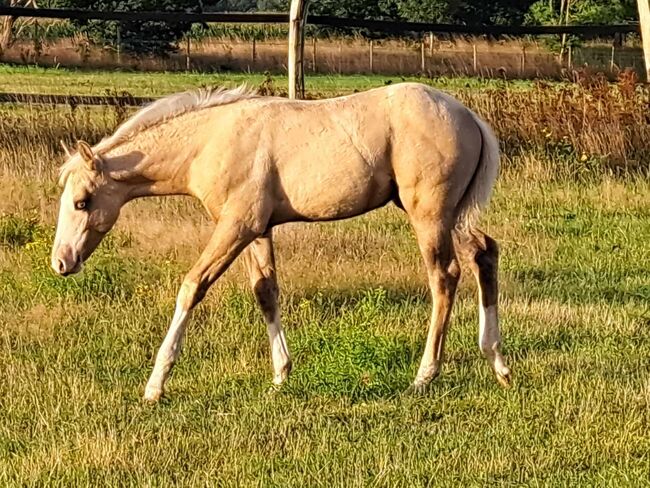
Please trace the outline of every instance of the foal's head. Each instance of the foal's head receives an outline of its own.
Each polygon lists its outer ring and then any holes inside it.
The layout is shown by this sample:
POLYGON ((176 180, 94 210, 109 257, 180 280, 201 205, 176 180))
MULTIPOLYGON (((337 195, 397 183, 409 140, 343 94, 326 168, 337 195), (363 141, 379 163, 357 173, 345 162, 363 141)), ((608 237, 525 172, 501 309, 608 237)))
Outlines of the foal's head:
POLYGON ((73 154, 64 146, 69 159, 62 168, 60 182, 64 189, 61 197, 59 214, 55 239, 52 250, 51 263, 53 270, 63 276, 79 272, 84 262, 92 253, 117 220, 122 206, 127 198, 126 189, 107 174, 105 161, 100 155, 95 153, 87 143, 80 141, 77 145, 77 153, 73 154))

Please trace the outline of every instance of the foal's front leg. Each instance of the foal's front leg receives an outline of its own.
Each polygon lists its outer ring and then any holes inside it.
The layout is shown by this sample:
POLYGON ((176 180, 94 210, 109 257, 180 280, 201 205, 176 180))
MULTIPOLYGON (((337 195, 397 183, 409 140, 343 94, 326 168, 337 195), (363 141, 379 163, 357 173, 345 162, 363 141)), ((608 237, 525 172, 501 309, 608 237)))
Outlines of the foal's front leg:
POLYGON ((267 325, 274 374, 273 381, 274 385, 280 385, 289 375, 292 363, 284 332, 281 323, 278 303, 279 289, 276 275, 271 230, 251 243, 245 252, 246 262, 252 288, 267 325))
POLYGON ((197 262, 185 278, 178 294, 175 312, 170 327, 157 355, 154 368, 145 388, 144 399, 150 401, 157 401, 162 396, 165 383, 175 362, 179 355, 186 327, 193 309, 202 299, 210 286, 222 275, 237 256, 259 234, 233 221, 220 221, 208 245, 197 262))

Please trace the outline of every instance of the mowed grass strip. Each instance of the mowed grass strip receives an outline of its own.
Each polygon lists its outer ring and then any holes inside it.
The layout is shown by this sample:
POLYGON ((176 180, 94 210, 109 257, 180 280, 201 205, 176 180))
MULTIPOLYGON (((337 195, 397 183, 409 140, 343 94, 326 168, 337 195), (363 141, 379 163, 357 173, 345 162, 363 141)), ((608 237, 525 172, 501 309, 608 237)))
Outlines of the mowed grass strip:
MULTIPOLYGON (((0 91, 34 93, 84 95, 120 94, 124 92, 137 96, 159 96, 204 86, 226 86, 233 87, 245 83, 254 86, 259 86, 266 81, 276 90, 287 93, 287 75, 276 74, 224 72, 207 73, 193 72, 147 72, 86 70, 42 68, 29 66, 0 65, 0 91)), ((505 87, 517 89, 527 89, 533 85, 528 81, 515 80, 511 81, 470 78, 465 77, 449 78, 443 77, 429 78, 377 75, 333 75, 311 74, 306 77, 306 90, 309 95, 323 97, 342 95, 403 81, 416 81, 451 90, 470 88, 490 88, 505 87)))

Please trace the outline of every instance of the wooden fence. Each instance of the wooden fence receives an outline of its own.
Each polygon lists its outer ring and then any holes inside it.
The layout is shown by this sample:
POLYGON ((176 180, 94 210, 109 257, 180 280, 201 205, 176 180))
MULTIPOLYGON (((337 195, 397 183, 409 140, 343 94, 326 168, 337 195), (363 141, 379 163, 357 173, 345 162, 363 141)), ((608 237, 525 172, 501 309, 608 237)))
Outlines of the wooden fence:
MULTIPOLYGON (((484 26, 407 22, 342 18, 330 16, 308 15, 306 24, 343 28, 360 28, 390 34, 423 33, 504 36, 549 35, 565 34, 580 36, 611 36, 617 34, 640 33, 639 24, 605 25, 537 26, 504 26, 498 25, 484 26)), ((289 13, 220 13, 212 12, 198 13, 176 12, 115 12, 63 9, 40 9, 0 6, 0 16, 86 20, 125 21, 148 21, 206 23, 246 23, 285 24, 289 23, 289 13)))

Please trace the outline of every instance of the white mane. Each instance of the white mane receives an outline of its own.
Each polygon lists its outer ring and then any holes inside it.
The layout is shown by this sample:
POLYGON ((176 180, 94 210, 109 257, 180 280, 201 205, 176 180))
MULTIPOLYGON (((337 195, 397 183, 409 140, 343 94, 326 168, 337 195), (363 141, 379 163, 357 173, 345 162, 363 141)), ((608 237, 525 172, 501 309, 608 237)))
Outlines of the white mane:
MULTIPOLYGON (((258 96, 256 89, 243 85, 233 89, 227 89, 222 87, 214 88, 204 88, 173 94, 160 99, 143 108, 118 127, 113 135, 104 139, 94 147, 94 151, 100 153, 106 151, 127 140, 138 133, 181 115, 216 106, 229 104, 244 99, 254 98, 258 96)), ((72 157, 61 166, 60 173, 60 181, 63 185, 69 174, 81 166, 79 158, 72 157)))
POLYGON ((232 103, 244 99, 258 97, 256 90, 245 85, 232 89, 226 89, 222 87, 214 88, 205 88, 173 94, 158 100, 140 110, 120 126, 112 136, 100 142, 96 147, 97 151, 105 150, 128 139, 135 134, 142 131, 183 114, 221 105, 232 103))

